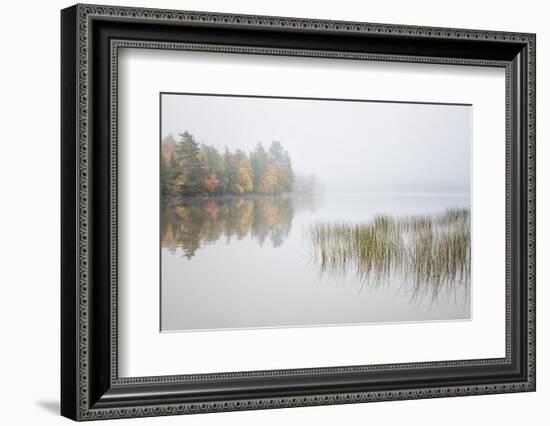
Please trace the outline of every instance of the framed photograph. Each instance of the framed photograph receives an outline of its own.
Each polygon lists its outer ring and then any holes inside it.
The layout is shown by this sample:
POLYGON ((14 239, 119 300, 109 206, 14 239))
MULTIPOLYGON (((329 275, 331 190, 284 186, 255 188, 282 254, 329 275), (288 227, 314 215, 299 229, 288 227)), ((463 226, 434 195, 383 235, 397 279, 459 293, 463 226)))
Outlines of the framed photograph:
POLYGON ((62 341, 61 412, 67 418, 85 420, 471 395, 535 390, 535 34, 114 7, 77 5, 61 11, 62 85, 62 279, 61 288, 62 341))

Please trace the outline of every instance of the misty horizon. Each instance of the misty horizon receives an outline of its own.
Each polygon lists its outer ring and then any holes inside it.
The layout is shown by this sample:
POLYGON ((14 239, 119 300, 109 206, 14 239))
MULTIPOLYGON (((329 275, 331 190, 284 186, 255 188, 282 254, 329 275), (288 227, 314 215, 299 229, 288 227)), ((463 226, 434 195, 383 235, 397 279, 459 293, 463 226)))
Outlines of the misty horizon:
POLYGON ((197 142, 212 146, 221 152, 239 150, 250 154, 259 142, 267 149, 273 141, 280 142, 288 152, 296 175, 314 175, 326 193, 470 193, 471 169, 472 107, 468 105, 426 104, 362 101, 332 101, 303 99, 209 96, 180 94, 162 94, 161 137, 163 141, 172 136, 176 142, 181 138, 177 135, 186 131, 192 134, 197 142))

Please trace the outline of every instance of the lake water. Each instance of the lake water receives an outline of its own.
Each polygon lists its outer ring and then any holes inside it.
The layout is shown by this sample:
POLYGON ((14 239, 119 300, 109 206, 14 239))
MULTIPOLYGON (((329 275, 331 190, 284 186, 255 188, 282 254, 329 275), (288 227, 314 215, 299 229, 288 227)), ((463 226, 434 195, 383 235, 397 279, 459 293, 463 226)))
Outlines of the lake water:
MULTIPOLYGON (((161 331, 178 331, 278 327, 291 327, 395 322, 457 320, 471 319, 469 266, 469 217, 470 199, 468 195, 387 194, 383 195, 348 194, 302 195, 193 198, 173 200, 163 205, 161 232, 161 331), (409 263, 392 262, 389 251, 387 265, 369 257, 367 263, 373 267, 373 273, 363 274, 355 258, 340 258, 338 253, 329 255, 329 269, 311 238, 311 228, 317 224, 342 224, 346 226, 374 223, 375 217, 386 216, 400 224, 417 217, 440 217, 451 208, 467 212, 467 272, 457 273, 446 257, 441 271, 437 272, 416 252, 409 258, 420 264, 421 274, 416 269, 408 273, 409 263)), ((413 237, 405 232, 402 238, 406 245, 413 237)), ((363 250, 358 258, 366 259, 363 250)))

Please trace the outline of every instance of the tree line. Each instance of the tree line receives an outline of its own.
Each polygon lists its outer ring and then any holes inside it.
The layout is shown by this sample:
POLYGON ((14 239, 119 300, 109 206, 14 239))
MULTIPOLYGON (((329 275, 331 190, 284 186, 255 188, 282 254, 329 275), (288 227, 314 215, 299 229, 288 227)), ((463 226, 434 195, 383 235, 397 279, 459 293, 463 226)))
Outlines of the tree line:
POLYGON ((295 176, 288 153, 278 141, 273 141, 266 150, 262 143, 258 143, 252 152, 248 153, 238 149, 231 151, 226 147, 224 152, 220 153, 213 145, 199 144, 191 133, 186 131, 178 134, 180 140, 176 141, 170 136, 162 141, 161 170, 161 188, 163 195, 221 195, 266 194, 272 195, 293 191, 295 182, 295 176))

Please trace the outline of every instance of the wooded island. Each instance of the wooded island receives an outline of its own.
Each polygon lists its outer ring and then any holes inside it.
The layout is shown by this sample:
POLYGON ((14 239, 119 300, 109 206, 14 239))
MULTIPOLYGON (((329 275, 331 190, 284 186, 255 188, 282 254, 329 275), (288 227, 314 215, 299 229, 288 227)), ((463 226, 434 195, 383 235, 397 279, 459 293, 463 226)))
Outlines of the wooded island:
POLYGON ((272 141, 267 151, 260 141, 251 153, 247 153, 238 149, 231 151, 226 147, 222 155, 213 145, 199 144, 191 133, 186 131, 178 134, 180 140, 176 141, 171 135, 162 140, 161 171, 161 193, 166 196, 230 195, 257 194, 274 195, 289 192, 312 192, 314 177, 296 179, 288 153, 278 141, 272 141))

